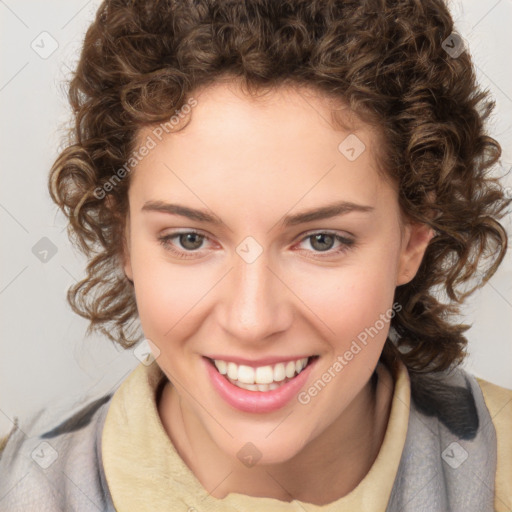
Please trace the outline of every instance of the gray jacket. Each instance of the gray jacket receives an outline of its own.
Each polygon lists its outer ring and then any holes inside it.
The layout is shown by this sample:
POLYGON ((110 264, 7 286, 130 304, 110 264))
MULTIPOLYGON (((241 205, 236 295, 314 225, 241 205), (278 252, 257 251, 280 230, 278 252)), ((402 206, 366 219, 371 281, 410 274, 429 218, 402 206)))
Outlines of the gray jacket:
MULTIPOLYGON (((411 407, 406 441, 386 512, 493 512, 494 482, 496 467, 496 432, 477 381, 472 375, 459 368, 451 372, 411 376, 411 407)), ((12 433, 0 457, 0 512, 56 511, 109 512, 115 511, 106 481, 101 461, 101 435, 105 419, 113 394, 109 394, 88 403, 66 420, 48 427, 49 412, 43 410, 12 433)))

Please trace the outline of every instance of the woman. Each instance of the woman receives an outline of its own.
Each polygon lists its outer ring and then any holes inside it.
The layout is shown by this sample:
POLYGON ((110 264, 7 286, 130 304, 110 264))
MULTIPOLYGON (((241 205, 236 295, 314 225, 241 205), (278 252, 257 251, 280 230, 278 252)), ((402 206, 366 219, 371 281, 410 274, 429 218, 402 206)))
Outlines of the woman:
POLYGON ((28 437, 16 429, 6 442, 0 464, 5 480, 1 493, 7 510, 361 510, 509 510, 512 505, 511 440, 511 391, 476 378, 459 367, 465 355, 465 329, 452 318, 463 299, 493 275, 505 255, 508 238, 500 222, 509 204, 498 181, 488 173, 500 156, 500 145, 485 133, 484 122, 494 105, 477 86, 471 63, 442 0, 385 2, 300 1, 294 2, 126 2, 104 1, 87 33, 69 95, 76 119, 73 138, 51 168, 50 194, 69 219, 72 238, 89 258, 86 278, 69 290, 69 303, 97 329, 125 348, 134 348, 142 364, 111 394, 86 405, 79 413, 53 423, 35 418, 28 437))

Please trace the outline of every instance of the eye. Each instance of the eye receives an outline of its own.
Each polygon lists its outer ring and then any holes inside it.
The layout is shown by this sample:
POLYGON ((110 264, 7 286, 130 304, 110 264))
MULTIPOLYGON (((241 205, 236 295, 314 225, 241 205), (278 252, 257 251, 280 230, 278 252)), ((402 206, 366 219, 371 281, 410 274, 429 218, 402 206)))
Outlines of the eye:
POLYGON ((204 240, 209 238, 207 236, 195 231, 188 231, 186 232, 180 232, 166 235, 158 238, 159 241, 164 248, 169 251, 177 257, 186 259, 187 258, 194 257, 196 252, 200 249, 204 240), (171 241, 178 238, 179 243, 184 250, 178 249, 171 241))
MULTIPOLYGON (((328 232, 314 232, 302 238, 301 243, 308 241, 314 250, 313 253, 326 253, 326 256, 331 256, 345 252, 355 244, 355 240, 340 235, 336 233, 328 232), (337 242, 340 244, 336 250, 332 250, 333 245, 337 242)), ((323 254, 319 255, 323 258, 323 254)))
MULTIPOLYGON (((158 238, 161 245, 167 250, 180 259, 194 258, 199 254, 205 240, 209 240, 209 237, 199 232, 191 231, 173 233, 162 236, 158 238), (181 249, 175 245, 174 241, 176 238, 181 249)), ((328 257, 340 254, 348 250, 355 245, 355 240, 340 235, 336 233, 322 231, 309 234, 305 236, 301 239, 301 244, 308 241, 313 250, 304 249, 308 252, 312 252, 318 256, 323 257, 328 257), (340 245, 333 250, 336 241, 340 245)))

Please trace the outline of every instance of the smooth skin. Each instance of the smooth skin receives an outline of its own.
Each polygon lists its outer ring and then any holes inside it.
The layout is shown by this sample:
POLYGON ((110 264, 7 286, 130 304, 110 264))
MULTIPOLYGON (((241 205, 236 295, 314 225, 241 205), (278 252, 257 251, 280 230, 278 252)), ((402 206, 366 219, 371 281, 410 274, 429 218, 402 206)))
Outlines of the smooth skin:
MULTIPOLYGON (((367 474, 380 449, 388 421, 393 391, 393 377, 379 360, 389 329, 389 323, 306 405, 294 399, 276 412, 261 414, 242 412, 228 405, 214 389, 205 370, 203 355, 212 353, 254 359, 273 356, 319 355, 319 359, 303 390, 307 390, 349 348, 353 340, 393 307, 395 288, 410 281, 416 273, 433 233, 426 225, 408 223, 400 216, 396 188, 377 172, 378 132, 360 121, 351 132, 331 123, 332 102, 309 88, 283 86, 258 99, 249 96, 233 81, 224 81, 198 91, 190 122, 181 132, 166 134, 132 172, 129 195, 124 272, 133 281, 143 333, 161 351, 156 361, 169 380, 157 405, 161 421, 175 448, 202 485, 217 499, 235 493, 325 505, 351 492, 367 474), (283 217, 343 201, 371 207, 371 211, 350 211, 336 217, 283 227, 283 217), (150 202, 171 203, 204 210, 222 220, 218 225, 148 208, 150 202), (367 148, 352 162, 338 148, 340 143, 352 132, 367 148), (248 264, 235 250, 249 236, 263 249, 260 257, 248 264), (236 454, 249 441, 263 454, 255 466, 246 467, 236 454), (351 242, 310 236, 327 231, 351 242), (160 238, 194 230, 201 235, 176 236, 163 243, 160 238), (370 378, 376 367, 379 377, 376 389, 372 389, 370 378)), ((141 144, 154 134, 149 126, 137 134, 141 144)))

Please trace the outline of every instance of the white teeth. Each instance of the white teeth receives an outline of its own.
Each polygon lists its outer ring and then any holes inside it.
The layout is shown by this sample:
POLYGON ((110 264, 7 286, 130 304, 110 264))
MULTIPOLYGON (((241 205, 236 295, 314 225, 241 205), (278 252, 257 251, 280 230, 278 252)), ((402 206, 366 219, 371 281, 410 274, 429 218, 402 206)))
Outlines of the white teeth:
POLYGON ((227 374, 229 377, 230 378, 234 380, 237 380, 238 376, 238 367, 235 363, 229 362, 227 365, 227 374))
POLYGON ((219 372, 238 384, 245 389, 267 391, 279 386, 275 383, 283 382, 286 378, 291 379, 302 371, 307 364, 309 358, 304 358, 286 363, 278 363, 273 366, 269 365, 255 368, 245 365, 237 365, 236 363, 219 360, 214 360, 214 363, 219 372), (250 389, 253 384, 256 389, 250 389))
POLYGON ((274 381, 279 382, 285 379, 286 378, 285 367, 283 363, 279 363, 274 366, 274 373, 273 377, 274 381))
POLYGON ((291 378, 292 378, 295 373, 296 367, 295 362, 292 361, 287 363, 285 370, 286 377, 291 378))
POLYGON ((220 374, 225 375, 227 372, 227 364, 225 361, 219 360, 217 361, 215 361, 216 366, 220 374))
POLYGON ((241 366, 238 366, 238 375, 237 380, 242 383, 249 384, 254 384, 255 382, 255 372, 253 368, 248 366, 243 365, 239 365, 241 366))
POLYGON ((273 368, 270 366, 263 366, 265 367, 260 367, 256 368, 255 377, 255 382, 259 384, 269 384, 273 382, 273 368))
POLYGON ((237 385, 241 388, 253 391, 258 391, 258 385, 254 384, 248 384, 240 383, 240 381, 237 385))

